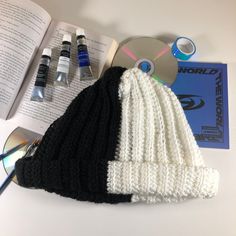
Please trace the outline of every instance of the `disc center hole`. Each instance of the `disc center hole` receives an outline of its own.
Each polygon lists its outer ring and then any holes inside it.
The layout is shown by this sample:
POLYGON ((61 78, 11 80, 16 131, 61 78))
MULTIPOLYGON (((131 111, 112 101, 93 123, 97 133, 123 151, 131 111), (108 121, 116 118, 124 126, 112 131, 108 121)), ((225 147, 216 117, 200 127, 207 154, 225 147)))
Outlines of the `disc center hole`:
POLYGON ((154 66, 153 62, 148 59, 140 59, 136 62, 135 66, 137 67, 144 72, 150 75, 152 75, 154 71, 154 66))

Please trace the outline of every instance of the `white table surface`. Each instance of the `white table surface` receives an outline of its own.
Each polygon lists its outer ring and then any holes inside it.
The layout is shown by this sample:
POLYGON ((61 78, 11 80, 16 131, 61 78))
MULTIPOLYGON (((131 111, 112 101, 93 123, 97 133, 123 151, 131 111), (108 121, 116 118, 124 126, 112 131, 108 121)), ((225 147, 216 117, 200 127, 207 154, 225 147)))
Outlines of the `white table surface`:
MULTIPOLYGON (((52 0, 34 0, 51 13, 52 17, 70 23, 94 30, 112 37, 120 41, 135 36, 155 36, 167 42, 171 41, 178 35, 191 37, 198 46, 198 54, 194 59, 198 61, 220 62, 229 63, 229 94, 230 116, 230 132, 231 150, 202 149, 207 165, 217 168, 221 175, 219 194, 212 200, 195 200, 179 204, 146 205, 142 204, 135 205, 121 204, 114 206, 106 204, 97 204, 81 202, 51 194, 41 190, 27 190, 12 183, 0 198, 0 236, 16 236, 20 235, 29 236, 55 235, 60 236, 84 236, 88 235, 101 236, 109 235, 116 236, 134 235, 139 236, 168 236, 175 235, 188 236, 236 236, 236 124, 236 108, 234 104, 236 100, 235 90, 236 86, 236 0, 174 0, 170 1, 150 0, 143 1, 127 0, 68 0, 64 1, 52 0)), ((0 121, 0 151, 9 131, 8 122, 0 121)), ((4 178, 6 174, 0 164, 0 179, 4 178)))

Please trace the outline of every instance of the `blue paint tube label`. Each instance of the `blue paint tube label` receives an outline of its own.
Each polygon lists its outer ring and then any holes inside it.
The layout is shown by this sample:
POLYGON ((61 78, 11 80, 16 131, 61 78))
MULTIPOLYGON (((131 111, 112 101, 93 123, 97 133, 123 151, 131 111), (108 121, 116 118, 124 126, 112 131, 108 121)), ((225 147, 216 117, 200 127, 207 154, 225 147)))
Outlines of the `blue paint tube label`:
POLYGON ((83 36, 82 38, 78 38, 77 40, 78 48, 78 57, 79 67, 85 67, 90 66, 90 61, 87 47, 86 43, 86 40, 83 36))

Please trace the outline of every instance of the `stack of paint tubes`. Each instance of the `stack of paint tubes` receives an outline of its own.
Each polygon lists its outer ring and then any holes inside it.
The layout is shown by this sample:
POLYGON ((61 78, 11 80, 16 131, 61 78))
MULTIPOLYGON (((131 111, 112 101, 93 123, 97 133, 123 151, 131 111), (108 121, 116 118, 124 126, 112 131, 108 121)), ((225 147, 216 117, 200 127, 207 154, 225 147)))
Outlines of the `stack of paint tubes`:
MULTIPOLYGON (((31 101, 43 102, 45 98, 45 89, 47 81, 50 65, 52 53, 52 50, 48 48, 45 48, 42 53, 34 87, 32 92, 31 101)), ((54 86, 58 86, 69 87, 69 74, 70 62, 71 46, 72 38, 70 34, 63 35, 63 37, 60 55, 58 63, 56 75, 54 81, 54 86)), ((80 68, 80 80, 88 80, 93 79, 93 74, 91 68, 90 62, 84 30, 80 29, 76 29, 76 34, 78 54, 78 64, 80 68)))

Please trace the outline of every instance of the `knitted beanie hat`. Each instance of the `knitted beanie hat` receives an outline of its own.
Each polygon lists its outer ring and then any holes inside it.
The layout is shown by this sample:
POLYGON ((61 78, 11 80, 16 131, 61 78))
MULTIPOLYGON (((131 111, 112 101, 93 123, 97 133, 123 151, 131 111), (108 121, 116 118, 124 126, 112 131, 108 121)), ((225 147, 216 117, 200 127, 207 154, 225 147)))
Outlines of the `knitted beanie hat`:
POLYGON ((201 154, 177 97, 169 88, 159 83, 137 68, 126 70, 119 67, 114 67, 107 70, 102 78, 97 81, 91 86, 82 91, 73 101, 64 114, 49 127, 34 155, 30 157, 23 158, 17 161, 15 168, 18 181, 21 186, 29 187, 42 188, 48 191, 79 200, 113 203, 124 202, 144 202, 153 203, 165 201, 177 201, 196 197, 206 198, 213 197, 217 192, 219 175, 217 170, 206 167, 201 154))

